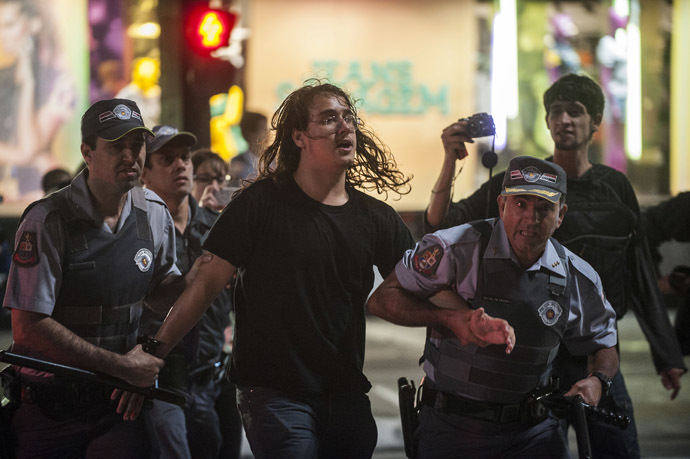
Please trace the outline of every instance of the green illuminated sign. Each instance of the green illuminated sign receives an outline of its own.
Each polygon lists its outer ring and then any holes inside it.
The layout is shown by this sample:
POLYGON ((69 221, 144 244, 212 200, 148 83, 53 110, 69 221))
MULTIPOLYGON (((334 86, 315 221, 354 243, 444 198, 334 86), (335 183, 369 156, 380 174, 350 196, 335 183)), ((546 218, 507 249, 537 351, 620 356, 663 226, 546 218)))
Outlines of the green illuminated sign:
MULTIPOLYGON (((415 82, 413 78, 413 65, 411 61, 365 62, 358 61, 342 62, 336 60, 312 61, 313 73, 340 87, 347 88, 357 100, 361 101, 361 106, 370 114, 395 115, 416 115, 423 114, 432 109, 437 109, 441 114, 449 113, 449 90, 447 85, 442 85, 435 90, 424 84, 415 82)), ((280 102, 296 87, 292 83, 284 82, 278 85, 276 92, 280 102)))

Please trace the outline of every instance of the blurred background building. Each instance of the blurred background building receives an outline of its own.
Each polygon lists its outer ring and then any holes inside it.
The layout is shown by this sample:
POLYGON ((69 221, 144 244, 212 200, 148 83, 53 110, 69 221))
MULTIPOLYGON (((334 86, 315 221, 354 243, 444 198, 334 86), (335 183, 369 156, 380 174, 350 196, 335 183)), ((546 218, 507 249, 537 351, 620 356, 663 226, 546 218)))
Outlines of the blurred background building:
MULTIPOLYGON (((0 4, 0 103, 4 109, 0 126, 0 193, 5 199, 0 212, 5 218, 19 215, 27 203, 39 196, 40 175, 53 167, 75 170, 79 164, 79 116, 94 100, 121 95, 138 100, 147 124, 168 123, 196 133, 202 146, 211 146, 228 160, 248 148, 238 128, 244 110, 271 115, 285 95, 308 78, 326 78, 356 94, 364 123, 370 124, 392 151, 403 171, 414 176, 411 193, 392 203, 410 222, 424 209, 442 159, 440 131, 455 119, 479 112, 491 112, 497 124, 498 171, 517 153, 545 157, 551 152, 551 141, 545 126, 541 95, 554 79, 566 72, 585 72, 600 82, 608 97, 605 119, 591 152, 591 159, 627 172, 644 205, 689 188, 688 141, 690 90, 685 82, 690 64, 690 2, 686 0, 430 0, 423 2, 412 0, 210 0, 15 0, 0 4), (42 142, 26 142, 41 132, 42 142), (21 91, 33 93, 31 97, 19 98, 21 91)), ((493 139, 487 138, 474 145, 454 194, 455 199, 466 196, 489 176, 479 160, 493 139)))

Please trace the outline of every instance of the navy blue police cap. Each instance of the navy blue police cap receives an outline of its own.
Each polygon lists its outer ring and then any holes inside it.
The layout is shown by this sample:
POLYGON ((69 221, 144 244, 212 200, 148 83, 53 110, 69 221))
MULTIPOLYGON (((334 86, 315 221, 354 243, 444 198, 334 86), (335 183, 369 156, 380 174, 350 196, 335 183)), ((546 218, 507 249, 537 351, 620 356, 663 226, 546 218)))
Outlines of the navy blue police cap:
POLYGON ((516 195, 532 195, 540 197, 554 203, 558 202, 562 195, 567 194, 567 179, 565 171, 557 164, 529 156, 520 156, 512 159, 505 173, 501 195, 505 196, 516 195))
POLYGON ((136 103, 132 100, 115 98, 98 101, 89 107, 82 117, 81 124, 82 141, 92 135, 96 135, 108 141, 114 141, 118 140, 133 130, 141 130, 149 134, 153 135, 152 131, 146 128, 140 111, 136 103))

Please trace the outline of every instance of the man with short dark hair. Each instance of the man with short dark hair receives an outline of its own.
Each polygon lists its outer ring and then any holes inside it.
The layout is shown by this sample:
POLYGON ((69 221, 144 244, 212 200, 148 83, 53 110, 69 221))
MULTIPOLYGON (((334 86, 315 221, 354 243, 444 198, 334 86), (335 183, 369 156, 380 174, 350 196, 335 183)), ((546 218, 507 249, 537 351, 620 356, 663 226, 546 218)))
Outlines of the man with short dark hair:
MULTIPOLYGON (((593 136, 601 124, 604 105, 604 95, 599 85, 586 75, 569 74, 556 81, 543 95, 547 126, 554 142, 554 155, 547 159, 562 167, 567 173, 569 211, 554 237, 593 266, 601 277, 607 297, 619 318, 631 307, 650 345, 655 366, 665 389, 672 390, 671 399, 675 398, 680 388, 680 378, 687 370, 664 303, 658 288, 635 193, 627 177, 611 167, 591 162, 588 156, 593 136)), ((430 231, 466 223, 481 218, 499 216, 495 198, 500 194, 504 173, 497 174, 470 196, 457 202, 451 202, 451 193, 457 160, 467 156, 465 142, 471 142, 466 122, 461 120, 445 128, 441 136, 445 151, 443 166, 432 193, 425 215, 425 229, 430 231)), ((589 423, 593 454, 598 457, 640 457, 632 404, 622 374, 618 372, 612 382, 609 398, 604 401, 607 408, 616 409, 631 419, 630 425, 624 430, 596 420, 589 423)), ((554 371, 566 383, 579 379, 586 370, 584 362, 568 356, 556 360, 558 368, 554 371)))
POLYGON ((408 251, 396 267, 372 295, 368 304, 369 312, 399 325, 429 327, 424 353, 425 378, 421 388, 419 427, 415 433, 419 458, 569 457, 567 446, 557 418, 552 413, 529 408, 529 395, 535 391, 549 388, 551 368, 559 347, 564 344, 574 355, 587 355, 589 376, 575 382, 565 396, 580 395, 589 405, 597 405, 605 391, 598 378, 611 379, 617 370, 615 313, 604 297, 599 278, 592 267, 550 237, 562 222, 567 210, 564 200, 567 188, 565 171, 557 165, 531 157, 517 157, 511 161, 497 202, 501 218, 482 220, 425 235, 415 248, 408 251), (489 315, 509 321, 515 331, 515 348, 492 345, 482 348, 462 342, 448 332, 450 320, 458 316, 467 317, 475 310, 485 310, 489 315))
MULTIPOLYGON (((221 358, 224 341, 224 330, 230 323, 231 301, 229 289, 223 289, 215 299, 195 328, 167 357, 159 379, 161 385, 184 391, 188 394, 188 406, 184 409, 155 399, 151 415, 163 458, 217 458, 221 445, 221 433, 219 429, 219 417, 215 407, 220 391, 220 385, 216 378, 223 370, 221 358)), ((175 226, 177 265, 183 274, 190 270, 195 260, 201 255, 203 242, 218 216, 216 212, 199 206, 191 194, 193 170, 191 147, 198 141, 192 133, 181 131, 172 126, 162 125, 153 128, 154 136, 147 141, 147 155, 142 175, 143 184, 162 198, 171 213, 175 226)), ((155 335, 166 316, 152 311, 145 311, 142 317, 142 329, 146 334, 155 335)), ((234 404, 218 408, 224 410, 236 410, 234 404)))
MULTIPOLYGON (((157 377, 163 361, 145 352, 136 342, 143 306, 165 311, 185 284, 175 264, 174 226, 164 203, 154 194, 137 186, 145 159, 145 137, 152 133, 145 126, 137 105, 126 98, 97 101, 83 114, 81 152, 87 166, 70 185, 29 206, 20 222, 3 306, 12 310, 13 352, 118 377, 132 384, 151 386, 157 377)), ((17 441, 17 457, 149 457, 150 443, 143 421, 135 418, 141 408, 141 399, 122 397, 116 407, 111 400, 111 388, 92 383, 67 381, 57 376, 25 368, 18 368, 22 398, 11 422, 17 441)))

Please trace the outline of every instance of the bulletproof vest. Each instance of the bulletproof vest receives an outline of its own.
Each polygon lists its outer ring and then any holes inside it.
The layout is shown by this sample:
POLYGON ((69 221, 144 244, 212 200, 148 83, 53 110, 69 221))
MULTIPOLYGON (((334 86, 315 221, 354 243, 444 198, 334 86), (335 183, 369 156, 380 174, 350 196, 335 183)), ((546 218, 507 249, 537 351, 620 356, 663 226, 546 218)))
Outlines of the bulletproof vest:
MULTIPOLYGON (((491 232, 491 226, 480 228, 473 222, 474 227, 482 233, 482 255, 475 298, 471 300, 471 308, 483 307, 490 316, 506 319, 515 330, 516 345, 510 355, 505 354, 505 345, 492 345, 482 348, 474 344, 462 346, 454 336, 443 336, 438 347, 427 339, 424 356, 434 367, 434 382, 437 390, 484 401, 499 403, 519 403, 530 391, 548 384, 553 360, 556 356, 567 323, 569 290, 566 279, 548 271, 526 272, 509 259, 484 259, 483 255, 491 232)), ((556 241, 551 239, 562 263, 567 270, 564 248, 556 241)))
POLYGON ((120 231, 114 234, 103 231, 100 226, 94 226, 93 220, 80 213, 78 208, 69 202, 66 193, 60 191, 54 195, 54 203, 60 215, 66 234, 62 281, 53 314, 54 319, 88 342, 114 352, 125 353, 135 345, 145 294, 154 274, 154 243, 146 212, 146 200, 142 189, 136 187, 132 190, 133 208, 120 231))

